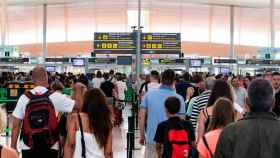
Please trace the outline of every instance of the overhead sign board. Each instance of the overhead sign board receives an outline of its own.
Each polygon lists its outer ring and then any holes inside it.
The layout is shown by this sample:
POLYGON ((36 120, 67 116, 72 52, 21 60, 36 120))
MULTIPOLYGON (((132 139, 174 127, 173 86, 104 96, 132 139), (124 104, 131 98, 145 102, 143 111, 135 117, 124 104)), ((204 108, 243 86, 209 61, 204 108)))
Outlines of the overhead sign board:
MULTIPOLYGON (((136 52, 136 34, 135 32, 129 33, 126 32, 122 33, 118 33, 106 32, 104 33, 95 33, 94 40, 94 53, 106 54, 110 53, 111 54, 135 54, 136 52)), ((141 53, 144 54, 176 54, 181 53, 181 37, 180 33, 142 33, 141 36, 141 53)))
POLYGON ((94 36, 94 40, 97 41, 124 41, 124 40, 129 41, 133 41, 134 39, 135 38, 133 33, 127 32, 101 32, 99 33, 95 33, 94 36))
POLYGON ((179 41, 142 41, 142 42, 141 46, 142 50, 167 50, 165 49, 170 50, 176 50, 180 51, 181 49, 181 42, 179 41))
POLYGON ((181 41, 181 37, 180 33, 142 33, 141 38, 141 39, 145 41, 145 40, 152 41, 181 41))

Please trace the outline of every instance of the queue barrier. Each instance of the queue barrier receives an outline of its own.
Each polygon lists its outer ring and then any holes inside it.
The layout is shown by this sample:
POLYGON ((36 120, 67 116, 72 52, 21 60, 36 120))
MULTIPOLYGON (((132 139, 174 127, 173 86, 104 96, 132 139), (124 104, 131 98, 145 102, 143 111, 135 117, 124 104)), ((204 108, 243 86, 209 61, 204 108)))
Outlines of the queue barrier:
POLYGON ((132 87, 131 85, 127 85, 128 89, 125 93, 125 102, 127 103, 131 103, 132 106, 131 111, 131 116, 128 117, 128 124, 127 141, 127 158, 133 158, 134 156, 134 150, 138 150, 135 147, 135 131, 137 130, 138 126, 138 114, 139 106, 138 108, 139 101, 138 101, 136 92, 132 87))

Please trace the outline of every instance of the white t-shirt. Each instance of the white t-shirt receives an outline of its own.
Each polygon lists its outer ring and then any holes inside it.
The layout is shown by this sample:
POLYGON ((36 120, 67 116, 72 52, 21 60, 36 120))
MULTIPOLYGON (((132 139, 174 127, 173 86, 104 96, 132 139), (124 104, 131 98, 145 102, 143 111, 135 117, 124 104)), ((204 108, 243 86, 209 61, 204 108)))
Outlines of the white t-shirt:
POLYGON ((94 78, 92 81, 93 88, 100 88, 101 84, 104 82, 104 78, 94 78))
POLYGON ((116 84, 117 87, 119 100, 124 100, 125 98, 125 91, 127 91, 127 87, 125 82, 121 81, 117 81, 116 84))
MULTIPOLYGON (((56 112, 71 112, 73 108, 75 103, 74 100, 71 99, 67 97, 67 96, 57 92, 55 92, 49 96, 49 98, 52 102, 54 106, 56 112)), ((17 118, 21 120, 23 120, 24 119, 26 107, 30 100, 29 98, 24 95, 22 95, 19 99, 15 108, 12 115, 17 118)), ((40 86, 38 86, 31 90, 32 95, 33 94, 43 94, 47 92, 48 90, 47 88, 40 86)), ((23 141, 20 141, 20 147, 22 150, 26 150, 30 149, 28 146, 23 143, 23 141)), ((58 143, 57 143, 51 148, 57 150, 59 149, 58 143)))
MULTIPOLYGON (((154 90, 159 88, 161 84, 160 84, 156 82, 151 82, 147 85, 148 91, 150 90, 154 90)), ((146 88, 144 85, 143 91, 146 93, 146 88)))

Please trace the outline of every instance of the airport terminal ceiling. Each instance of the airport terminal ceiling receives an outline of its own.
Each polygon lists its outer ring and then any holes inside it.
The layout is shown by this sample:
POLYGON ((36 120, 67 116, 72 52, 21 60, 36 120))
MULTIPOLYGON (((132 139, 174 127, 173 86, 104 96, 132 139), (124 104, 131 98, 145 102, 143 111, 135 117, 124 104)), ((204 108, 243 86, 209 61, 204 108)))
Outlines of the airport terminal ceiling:
MULTIPOLYGON (((269 7, 270 3, 270 0, 245 0, 247 1, 241 0, 141 0, 144 2, 154 1, 155 2, 161 2, 176 3, 180 2, 193 3, 207 4, 218 5, 231 5, 249 7, 259 7, 257 8, 265 7, 269 7)), ((68 3, 85 2, 89 2, 89 0, 4 0, 10 5, 38 5, 46 3, 49 4, 55 4, 68 3)), ((109 0, 110 2, 115 1, 125 1, 123 0, 109 0)), ((125 0, 133 2, 138 0, 125 0)), ((95 1, 100 1, 98 0, 93 0, 90 2, 95 1)), ((275 2, 278 4, 280 4, 280 2, 275 2)))
MULTIPOLYGON (((251 7, 260 8, 269 7, 270 5, 270 0, 143 0, 141 1, 146 2, 161 3, 193 3, 200 4, 215 5, 219 5, 226 6, 233 5, 241 7, 251 7)), ((31 5, 50 4, 58 4, 84 2, 92 2, 96 1, 97 2, 101 0, 98 0, 50 0, 3 0, 9 5, 31 5)), ((135 2, 138 0, 102 0, 102 2, 107 2, 111 3, 113 2, 124 1, 135 2)), ((280 4, 279 0, 278 3, 276 0, 276 5, 280 5, 280 4)))
MULTIPOLYGON (((179 32, 182 34, 183 50, 188 53, 198 54, 202 51, 208 51, 211 49, 220 48, 212 51, 222 54, 227 55, 230 38, 230 5, 235 5, 235 45, 246 46, 241 54, 255 52, 256 47, 270 47, 270 15, 269 10, 270 4, 270 0, 174 0, 142 0, 142 8, 143 6, 142 18, 143 32, 179 32), (217 46, 208 45, 208 43, 217 44, 217 46), (255 49, 246 50, 251 46, 255 49)), ((2 0, 0 4, 6 3, 7 18, 5 24, 5 40, 7 45, 19 45, 24 48, 23 51, 37 52, 41 52, 42 34, 43 4, 48 4, 48 11, 47 15, 48 19, 47 28, 47 42, 54 46, 49 52, 51 53, 59 43, 65 43, 60 45, 63 48, 70 45, 73 50, 90 51, 92 46, 91 41, 92 41, 94 32, 127 32, 131 31, 131 26, 137 25, 137 0, 2 0)), ((275 26, 276 46, 280 47, 280 10, 276 8, 275 19, 275 26)), ((276 4, 280 9, 280 1, 275 0, 276 4)), ((0 28, 3 33, 3 20, 0 28)), ((2 32, 2 38, 4 37, 2 32)))

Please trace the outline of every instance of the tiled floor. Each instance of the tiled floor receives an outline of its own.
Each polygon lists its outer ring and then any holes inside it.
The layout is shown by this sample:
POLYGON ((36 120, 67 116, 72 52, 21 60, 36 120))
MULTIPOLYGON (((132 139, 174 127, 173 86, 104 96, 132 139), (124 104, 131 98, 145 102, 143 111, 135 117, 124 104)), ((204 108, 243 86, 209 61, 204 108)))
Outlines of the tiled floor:
MULTIPOLYGON (((126 134, 128 129, 127 118, 130 114, 130 108, 128 107, 126 108, 125 108, 123 113, 124 117, 124 123, 118 128, 114 128, 113 131, 113 146, 114 158, 125 158, 127 157, 126 144, 127 144, 126 139, 126 134)), ((139 145, 138 142, 137 138, 137 134, 136 134, 136 138, 135 143, 136 141, 136 148, 139 150, 135 150, 133 156, 133 158, 143 158, 144 152, 144 148, 139 145)), ((8 144, 9 146, 10 142, 10 137, 8 138, 4 137, 0 137, 0 144, 4 144, 2 145, 8 144)), ((135 132, 137 133, 137 131, 135 132)), ((139 134, 139 131, 138 132, 139 134)))

